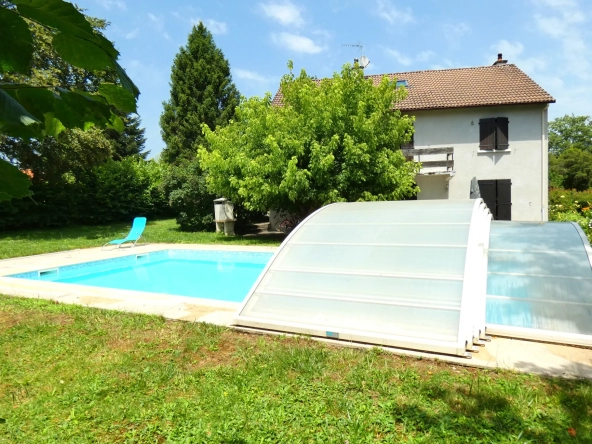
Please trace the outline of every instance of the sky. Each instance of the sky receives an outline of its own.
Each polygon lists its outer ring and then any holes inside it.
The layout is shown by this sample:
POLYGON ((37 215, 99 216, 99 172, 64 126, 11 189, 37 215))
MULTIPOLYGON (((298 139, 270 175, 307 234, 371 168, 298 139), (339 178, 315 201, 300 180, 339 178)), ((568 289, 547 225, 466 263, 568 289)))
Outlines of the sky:
POLYGON ((418 0, 414 2, 395 0, 199 0, 76 0, 88 15, 106 19, 110 24, 105 33, 120 52, 120 63, 140 89, 138 112, 146 131, 146 148, 151 151, 150 157, 157 157, 164 146, 160 133, 159 120, 163 102, 169 99, 171 66, 179 48, 185 46, 192 27, 202 21, 213 35, 215 42, 229 62, 233 80, 243 97, 262 96, 268 91, 274 94, 282 76, 288 72, 287 63, 292 59, 296 73, 302 69, 319 78, 327 77, 340 70, 343 64, 363 55, 371 61, 364 71, 373 74, 492 65, 500 51, 508 62, 517 65, 557 100, 549 109, 549 120, 568 114, 592 115, 592 0, 418 0))

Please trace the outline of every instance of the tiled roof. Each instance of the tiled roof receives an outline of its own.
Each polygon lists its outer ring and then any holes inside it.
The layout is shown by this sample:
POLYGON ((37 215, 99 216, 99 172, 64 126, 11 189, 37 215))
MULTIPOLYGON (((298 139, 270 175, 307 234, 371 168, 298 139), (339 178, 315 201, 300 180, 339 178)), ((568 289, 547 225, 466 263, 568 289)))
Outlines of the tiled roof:
MULTIPOLYGON (((386 74, 390 79, 407 80, 409 86, 408 91, 408 97, 394 107, 406 111, 417 110, 455 108, 536 103, 554 103, 555 99, 516 66, 512 64, 500 64, 491 66, 437 70, 432 70, 386 74)), ((377 85, 385 74, 365 76, 377 85)), ((281 105, 282 97, 279 89, 273 100, 274 104, 281 105)))

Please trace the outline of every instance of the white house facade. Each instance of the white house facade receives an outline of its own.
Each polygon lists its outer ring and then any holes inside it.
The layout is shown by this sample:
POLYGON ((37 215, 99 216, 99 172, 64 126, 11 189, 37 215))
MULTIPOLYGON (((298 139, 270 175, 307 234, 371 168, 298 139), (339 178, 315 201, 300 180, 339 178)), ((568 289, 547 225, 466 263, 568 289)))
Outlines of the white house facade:
POLYGON ((496 218, 523 221, 547 221, 548 178, 547 103, 527 105, 499 106, 423 111, 416 111, 414 150, 425 150, 431 148, 452 148, 452 153, 415 154, 413 159, 426 162, 416 180, 420 188, 417 199, 462 199, 484 197, 483 187, 499 187, 498 181, 506 180, 509 202, 500 202, 500 205, 511 204, 504 215, 500 207, 496 218), (508 118, 508 146, 503 149, 481 149, 480 144, 480 128, 484 119, 500 117, 508 118), (452 167, 430 167, 429 162, 452 160, 452 167))
MULTIPOLYGON (((546 221, 548 217, 548 105, 556 101, 552 97, 516 66, 505 62, 500 55, 493 66, 387 74, 390 78, 397 79, 397 83, 407 87, 408 97, 395 106, 404 113, 415 116, 415 133, 412 142, 401 149, 408 158, 422 163, 422 169, 416 179, 419 189, 417 200, 483 198, 497 220, 546 221)), ((376 84, 383 75, 369 76, 376 84)))

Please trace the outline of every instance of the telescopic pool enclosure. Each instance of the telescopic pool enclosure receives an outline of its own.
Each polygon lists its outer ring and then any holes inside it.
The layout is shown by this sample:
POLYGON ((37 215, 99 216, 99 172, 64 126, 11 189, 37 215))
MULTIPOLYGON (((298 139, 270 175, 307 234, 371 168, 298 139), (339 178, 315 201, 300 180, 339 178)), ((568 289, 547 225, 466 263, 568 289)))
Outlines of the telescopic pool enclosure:
POLYGON ((248 294, 234 322, 238 326, 293 333, 470 357, 489 333, 586 345, 592 345, 592 263, 590 247, 580 228, 569 223, 492 223, 491 215, 482 199, 461 201, 441 200, 338 203, 321 208, 306 219, 287 237, 248 294))

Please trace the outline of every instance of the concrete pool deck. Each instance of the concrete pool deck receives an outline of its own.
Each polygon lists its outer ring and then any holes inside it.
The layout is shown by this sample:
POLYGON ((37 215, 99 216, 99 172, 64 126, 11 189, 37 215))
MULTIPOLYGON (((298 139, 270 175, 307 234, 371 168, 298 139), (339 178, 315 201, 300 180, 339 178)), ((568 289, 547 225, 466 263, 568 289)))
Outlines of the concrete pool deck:
MULTIPOLYGON (((236 303, 164 294, 114 289, 6 277, 18 273, 124 256, 172 249, 266 252, 276 252, 274 247, 170 244, 153 244, 102 251, 100 247, 0 260, 0 294, 51 300, 69 304, 139 313, 161 315, 169 319, 197 322, 207 322, 231 327, 240 304, 236 303)), ((458 365, 488 368, 499 368, 546 375, 592 379, 592 349, 498 337, 479 348, 479 353, 474 353, 472 359, 385 347, 388 351, 411 356, 436 359, 458 365)), ((372 346, 320 338, 325 343, 365 348, 372 346)), ((250 329, 238 328, 244 331, 261 332, 250 329)))

